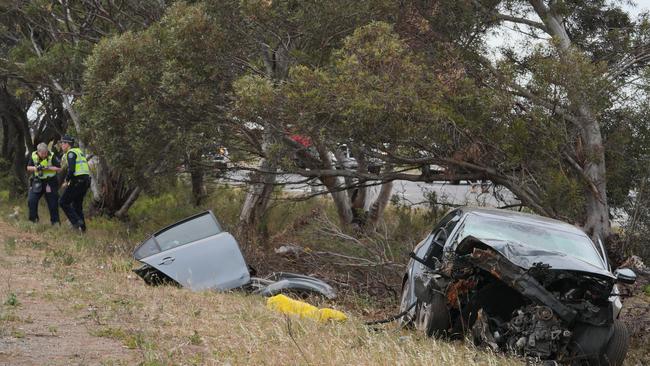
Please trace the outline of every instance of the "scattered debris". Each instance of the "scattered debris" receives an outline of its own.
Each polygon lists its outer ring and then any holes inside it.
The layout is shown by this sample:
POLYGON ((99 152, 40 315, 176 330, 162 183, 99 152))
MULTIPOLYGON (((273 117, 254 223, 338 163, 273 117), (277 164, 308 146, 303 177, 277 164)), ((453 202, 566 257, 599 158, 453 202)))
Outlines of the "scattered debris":
POLYGON ((18 206, 14 206, 13 209, 13 213, 12 213, 6 216, 10 219, 18 220, 20 217, 20 207, 18 206))
POLYGON ((135 249, 132 256, 144 265, 134 270, 148 285, 172 284, 197 291, 206 289, 219 290, 243 289, 266 296, 270 296, 286 291, 316 293, 331 299, 336 296, 335 290, 323 281, 309 276, 281 272, 273 273, 265 278, 252 277, 236 240, 230 233, 223 231, 212 211, 206 211, 182 220, 163 229, 152 235, 135 249))
POLYGON ((336 321, 346 321, 347 317, 343 312, 329 308, 318 308, 308 303, 292 299, 282 294, 267 298, 267 308, 289 315, 295 315, 301 318, 308 318, 322 322, 326 322, 331 320, 336 321))
POLYGON ((297 256, 300 254, 304 253, 305 251, 302 247, 295 245, 289 244, 278 247, 274 250, 276 254, 285 255, 293 255, 297 256))

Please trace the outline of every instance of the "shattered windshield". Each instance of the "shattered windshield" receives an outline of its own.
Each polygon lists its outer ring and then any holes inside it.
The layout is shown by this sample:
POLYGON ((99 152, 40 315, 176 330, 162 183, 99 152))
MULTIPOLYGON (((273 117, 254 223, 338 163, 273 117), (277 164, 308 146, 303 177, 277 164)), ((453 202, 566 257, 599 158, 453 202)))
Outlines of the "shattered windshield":
POLYGON ((603 263, 591 240, 584 236, 565 231, 528 223, 515 222, 508 220, 502 220, 474 215, 469 215, 465 221, 463 230, 459 241, 468 236, 473 236, 477 238, 517 242, 538 249, 562 253, 584 261, 603 269, 603 263))

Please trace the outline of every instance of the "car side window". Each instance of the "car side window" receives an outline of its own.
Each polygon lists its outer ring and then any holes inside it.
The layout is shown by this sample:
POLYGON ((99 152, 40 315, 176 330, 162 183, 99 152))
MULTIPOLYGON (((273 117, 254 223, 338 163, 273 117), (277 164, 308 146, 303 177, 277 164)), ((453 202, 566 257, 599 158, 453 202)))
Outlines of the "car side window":
POLYGON ((155 238, 159 246, 161 251, 164 251, 193 242, 218 234, 222 231, 219 225, 209 211, 204 214, 173 226, 155 234, 155 238))
POLYGON ((152 236, 137 248, 134 253, 134 257, 137 261, 150 256, 160 252, 160 249, 153 236, 152 236))
POLYGON ((460 213, 457 212, 455 216, 445 225, 444 229, 444 233, 445 237, 443 242, 442 243, 443 247, 447 241, 449 237, 452 233, 455 228, 460 221, 460 213))
POLYGON ((432 242, 427 253, 426 257, 427 260, 433 256, 437 258, 441 257, 443 248, 449 236, 459 221, 460 216, 460 212, 456 210, 451 212, 440 220, 438 224, 433 230, 431 234, 432 242))

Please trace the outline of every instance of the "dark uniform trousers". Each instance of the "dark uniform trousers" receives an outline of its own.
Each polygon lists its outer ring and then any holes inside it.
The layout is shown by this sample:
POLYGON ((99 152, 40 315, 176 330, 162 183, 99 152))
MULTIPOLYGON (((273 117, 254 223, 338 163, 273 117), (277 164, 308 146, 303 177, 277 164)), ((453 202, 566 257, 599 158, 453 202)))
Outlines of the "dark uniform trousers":
POLYGON ((85 229, 85 224, 83 212, 83 200, 90 185, 90 177, 87 175, 75 176, 71 181, 69 185, 65 190, 62 195, 59 202, 61 207, 72 225, 75 227, 85 229))
POLYGON ((29 220, 36 223, 39 219, 38 210, 38 204, 41 197, 45 194, 45 197, 50 215, 51 224, 59 223, 58 200, 59 202, 58 189, 58 182, 57 177, 52 177, 47 179, 40 179, 41 184, 40 187, 32 182, 29 189, 28 198, 29 220))

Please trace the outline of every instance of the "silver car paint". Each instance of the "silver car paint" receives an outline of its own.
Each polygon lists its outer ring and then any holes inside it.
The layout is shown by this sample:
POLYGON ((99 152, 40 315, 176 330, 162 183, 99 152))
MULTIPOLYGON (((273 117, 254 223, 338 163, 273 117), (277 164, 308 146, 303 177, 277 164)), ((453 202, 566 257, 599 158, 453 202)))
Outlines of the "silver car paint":
POLYGON ((207 289, 226 290, 243 286, 251 280, 248 269, 235 238, 227 232, 222 232, 216 235, 164 251, 141 260, 162 272, 183 286, 195 291, 207 289))
MULTIPOLYGON (((134 258, 151 266, 163 273, 182 286, 195 291, 208 289, 219 290, 228 290, 252 285, 249 270, 236 239, 228 232, 222 231, 214 214, 210 210, 180 221, 161 230, 152 236, 155 241, 147 240, 134 249, 134 258), (148 244, 155 250, 161 250, 155 239, 157 235, 196 219, 205 215, 210 215, 214 221, 208 221, 214 228, 217 234, 141 258, 136 255, 144 244, 148 244)), ((279 272, 271 274, 267 279, 256 279, 254 287, 259 294, 269 296, 285 290, 305 290, 321 294, 330 299, 336 298, 336 291, 326 283, 313 277, 289 273, 279 272)))
MULTIPOLYGON (((407 269, 404 278, 403 286, 407 286, 405 301, 401 301, 400 306, 400 311, 404 311, 406 308, 417 300, 414 289, 414 285, 412 280, 416 274, 421 273, 427 269, 424 265, 412 259, 410 259, 407 265, 407 269)), ((459 231, 468 215, 472 214, 485 215, 491 215, 491 210, 479 209, 474 212, 463 212, 462 216, 452 232, 449 235, 445 243, 444 248, 448 249, 456 238, 459 231)), ((613 317, 617 319, 622 309, 622 303, 620 299, 618 286, 614 285, 613 293, 609 300, 612 304, 613 317)), ((418 258, 423 258, 431 244, 432 232, 412 250, 418 258)), ((605 267, 611 271, 606 256, 603 256, 604 252, 600 252, 601 259, 605 267)), ((535 219, 555 223, 556 220, 549 219, 542 217, 535 217, 535 219)), ((567 223, 563 223, 568 229, 579 230, 575 227, 567 223)), ((408 313, 414 315, 416 309, 412 308, 408 313)), ((598 250, 598 246, 592 242, 594 249, 598 250)), ((454 209, 443 216, 443 217, 454 211, 454 209)), ((600 242, 601 250, 605 250, 600 242)))

